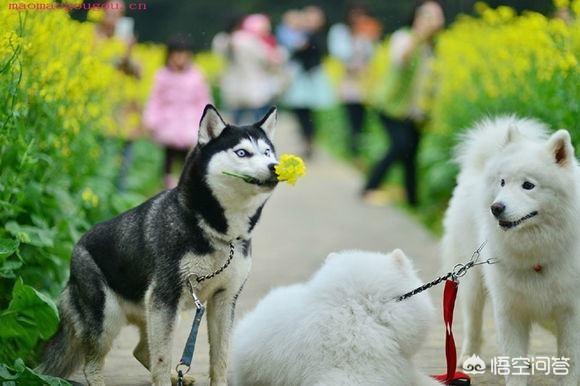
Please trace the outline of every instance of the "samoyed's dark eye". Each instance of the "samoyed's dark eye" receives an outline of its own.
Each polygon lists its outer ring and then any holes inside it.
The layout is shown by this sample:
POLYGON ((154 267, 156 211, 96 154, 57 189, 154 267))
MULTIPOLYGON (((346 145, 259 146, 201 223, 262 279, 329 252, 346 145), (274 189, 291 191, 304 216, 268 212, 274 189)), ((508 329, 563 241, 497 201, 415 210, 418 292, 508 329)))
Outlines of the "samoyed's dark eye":
POLYGON ((532 190, 535 186, 534 184, 528 181, 526 181, 522 184, 522 188, 526 190, 532 190))
POLYGON ((271 149, 266 149, 264 153, 265 156, 270 156, 271 154, 271 149))
POLYGON ((245 150, 241 149, 237 150, 236 149, 235 153, 238 157, 242 158, 247 157, 249 157, 250 153, 245 150))
POLYGON ((503 179, 501 179, 500 184, 501 187, 505 186, 505 180, 503 179))

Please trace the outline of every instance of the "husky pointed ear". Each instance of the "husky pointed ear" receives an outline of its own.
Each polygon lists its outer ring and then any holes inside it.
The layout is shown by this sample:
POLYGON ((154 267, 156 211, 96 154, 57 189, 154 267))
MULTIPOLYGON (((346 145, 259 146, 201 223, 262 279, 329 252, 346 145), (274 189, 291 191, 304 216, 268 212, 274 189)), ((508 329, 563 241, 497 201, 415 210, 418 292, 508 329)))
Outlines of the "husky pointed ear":
POLYGON ((208 103, 205 108, 200 122, 198 136, 198 143, 202 146, 206 144, 214 138, 218 137, 221 133, 226 127, 226 124, 214 106, 208 103))
POLYGON ((571 164, 574 157, 574 149, 572 145, 570 135, 568 131, 563 129, 555 132, 548 140, 548 149, 552 155, 554 160, 558 165, 563 166, 567 166, 571 164))
POLYGON ((263 118, 257 124, 258 127, 262 128, 268 137, 268 138, 273 139, 277 122, 277 108, 273 105, 263 118))

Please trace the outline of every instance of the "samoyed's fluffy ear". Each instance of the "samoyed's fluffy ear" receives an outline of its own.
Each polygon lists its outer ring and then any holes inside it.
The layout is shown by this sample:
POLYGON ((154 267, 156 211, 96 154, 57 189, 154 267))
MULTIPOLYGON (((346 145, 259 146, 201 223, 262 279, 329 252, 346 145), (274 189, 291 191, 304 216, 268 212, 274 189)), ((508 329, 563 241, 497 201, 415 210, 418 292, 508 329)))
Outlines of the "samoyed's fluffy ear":
POLYGON ((571 164, 573 160, 574 156, 574 149, 571 142, 571 138, 569 132, 563 129, 555 132, 548 140, 548 149, 551 153, 555 162, 561 166, 567 166, 571 164))
POLYGON ((390 253, 390 255, 396 266, 402 270, 403 271, 413 270, 412 264, 410 260, 407 256, 402 250, 397 248, 390 253))
POLYGON ((336 253, 337 252, 331 252, 333 253, 328 254, 325 260, 325 262, 327 262, 331 260, 340 254, 336 253))
POLYGON ((523 137, 523 136, 517 126, 511 124, 508 128, 506 136, 506 140, 505 145, 515 142, 519 139, 523 137))

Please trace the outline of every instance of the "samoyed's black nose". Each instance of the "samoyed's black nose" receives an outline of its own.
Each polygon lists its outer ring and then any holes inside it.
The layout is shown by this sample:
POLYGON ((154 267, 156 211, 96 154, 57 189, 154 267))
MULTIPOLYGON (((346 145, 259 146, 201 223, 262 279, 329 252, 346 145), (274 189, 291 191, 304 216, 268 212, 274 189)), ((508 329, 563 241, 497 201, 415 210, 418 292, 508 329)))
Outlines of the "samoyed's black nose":
POLYGON ((497 218, 504 212, 506 207, 505 206, 504 204, 500 202, 495 202, 497 203, 493 203, 490 208, 493 215, 497 218))

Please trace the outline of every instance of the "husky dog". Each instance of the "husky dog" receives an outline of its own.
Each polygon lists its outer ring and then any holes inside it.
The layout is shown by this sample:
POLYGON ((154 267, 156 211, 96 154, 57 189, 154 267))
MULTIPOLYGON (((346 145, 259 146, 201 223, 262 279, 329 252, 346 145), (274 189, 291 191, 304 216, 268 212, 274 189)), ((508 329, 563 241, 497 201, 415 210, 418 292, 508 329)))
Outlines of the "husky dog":
POLYGON ((388 255, 359 251, 345 251, 329 255, 323 267, 307 282, 275 289, 259 302, 255 309, 243 318, 234 330, 232 347, 234 382, 236 386, 348 385, 431 386, 439 383, 418 371, 411 361, 425 337, 433 316, 433 307, 427 294, 423 293, 397 303, 394 298, 422 285, 409 260, 400 249, 388 255))
POLYGON ((199 126, 199 144, 188 157, 177 187, 163 192, 137 207, 95 227, 84 235, 74 247, 69 280, 59 302, 61 321, 59 331, 47 345, 41 369, 48 374, 67 376, 84 362, 84 373, 89 385, 104 385, 102 370, 105 358, 122 326, 128 323, 136 325, 140 332, 140 341, 134 352, 135 357, 151 371, 153 385, 169 385, 172 366, 171 346, 179 310, 186 306, 194 306, 185 282, 189 275, 208 275, 223 265, 230 253, 230 242, 234 247, 234 257, 227 269, 215 277, 193 285, 198 297, 207 304, 207 311, 210 346, 210 376, 212 385, 226 385, 229 341, 235 304, 250 269, 250 235, 260 216, 263 207, 276 184, 274 167, 277 163, 274 146, 271 141, 276 121, 276 111, 273 107, 261 121, 250 126, 239 127, 226 124, 214 107, 208 104, 205 109, 199 126), (252 184, 222 173, 233 172, 254 177, 257 184, 252 184))
MULTIPOLYGON (((445 218, 445 235, 443 241, 443 252, 446 268, 461 261, 484 240, 489 241, 483 252, 484 258, 497 258, 499 263, 485 266, 483 277, 475 269, 464 280, 461 293, 465 336, 462 349, 463 358, 480 353, 482 321, 486 287, 491 297, 496 323, 501 354, 514 358, 527 356, 531 323, 538 322, 555 332, 558 343, 558 356, 570 358, 570 376, 559 378, 559 385, 577 386, 579 380, 580 348, 580 229, 580 203, 579 170, 569 133, 562 129, 549 136, 545 125, 537 121, 509 116, 484 120, 468 132, 458 149, 458 159, 461 169, 456 187, 445 218)), ((507 385, 525 385, 528 379, 520 374, 507 377, 507 385)))

